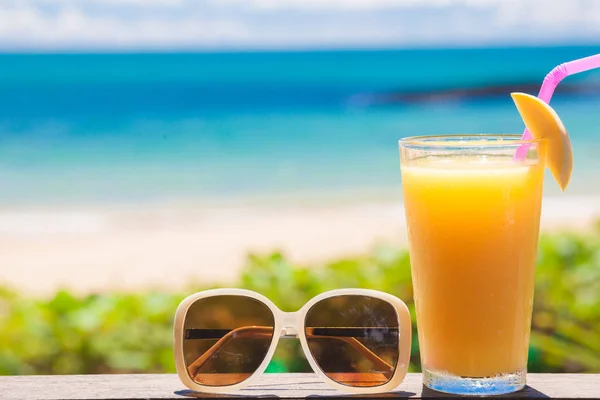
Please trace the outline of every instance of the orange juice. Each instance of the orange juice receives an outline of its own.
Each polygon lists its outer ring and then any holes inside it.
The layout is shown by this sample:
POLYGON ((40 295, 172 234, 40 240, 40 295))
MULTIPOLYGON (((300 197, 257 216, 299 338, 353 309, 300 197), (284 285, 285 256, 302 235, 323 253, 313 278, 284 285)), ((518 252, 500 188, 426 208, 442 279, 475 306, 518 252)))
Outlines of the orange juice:
POLYGON ((542 161, 516 163, 508 156, 483 156, 464 152, 455 156, 425 157, 402 160, 402 177, 422 364, 424 370, 470 378, 486 377, 525 372, 527 360, 544 170, 542 161))

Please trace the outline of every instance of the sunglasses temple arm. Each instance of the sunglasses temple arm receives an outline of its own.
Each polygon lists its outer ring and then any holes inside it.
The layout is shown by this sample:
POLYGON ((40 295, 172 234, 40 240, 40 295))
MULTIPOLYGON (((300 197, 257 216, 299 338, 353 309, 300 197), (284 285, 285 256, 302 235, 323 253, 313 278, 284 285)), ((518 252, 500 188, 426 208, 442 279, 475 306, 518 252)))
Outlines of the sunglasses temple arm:
MULTIPOLYGON (((273 334, 273 328, 264 326, 250 326, 233 329, 222 337, 188 367, 188 371, 191 376, 195 376, 206 362, 210 360, 217 352, 233 339, 239 339, 243 338, 258 339, 262 338, 267 339, 271 339, 273 334)), ((312 333, 312 328, 307 328, 306 333, 307 338, 330 338, 340 340, 348 344, 380 368, 390 371, 394 368, 370 350, 354 337, 344 337, 332 335, 325 335, 321 334, 317 335, 312 333)))
POLYGON ((337 339, 342 341, 348 344, 372 362, 379 368, 388 370, 389 371, 393 371, 394 368, 388 363, 382 359, 354 337, 346 337, 333 335, 321 334, 313 334, 312 332, 313 328, 306 328, 306 338, 328 338, 337 339))
POLYGON ((222 337, 188 367, 188 371, 191 376, 195 376, 205 363, 210 360, 213 356, 215 354, 229 342, 233 339, 246 338, 256 338, 254 339, 263 338, 270 339, 273 335, 273 327, 251 326, 246 327, 242 327, 234 329, 230 331, 222 337))

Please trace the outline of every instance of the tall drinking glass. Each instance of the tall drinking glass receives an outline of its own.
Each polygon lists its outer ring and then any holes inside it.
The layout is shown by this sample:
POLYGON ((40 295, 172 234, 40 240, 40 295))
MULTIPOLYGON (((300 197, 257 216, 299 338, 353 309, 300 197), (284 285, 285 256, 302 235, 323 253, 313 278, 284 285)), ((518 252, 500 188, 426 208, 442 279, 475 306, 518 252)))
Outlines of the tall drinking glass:
POLYGON ((400 140, 401 166, 403 188, 424 384, 429 388, 449 393, 482 395, 514 392, 525 386, 544 171, 544 142, 537 140, 522 141, 519 135, 447 135, 414 137, 400 140), (513 159, 516 150, 523 142, 530 145, 527 158, 521 162, 513 159))

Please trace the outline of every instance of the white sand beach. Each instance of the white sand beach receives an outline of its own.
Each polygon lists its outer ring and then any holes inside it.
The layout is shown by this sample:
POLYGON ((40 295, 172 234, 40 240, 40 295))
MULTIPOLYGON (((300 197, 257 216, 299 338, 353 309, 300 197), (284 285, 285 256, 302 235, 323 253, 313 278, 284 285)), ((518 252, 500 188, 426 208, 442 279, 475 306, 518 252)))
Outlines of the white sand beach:
MULTIPOLYGON (((248 252, 266 254, 274 250, 281 250, 295 262, 316 264, 337 257, 364 253, 379 243, 406 245, 406 232, 403 206, 399 203, 373 203, 367 204, 292 207, 288 206, 268 207, 253 206, 235 207, 151 206, 135 208, 126 207, 92 210, 0 210, 0 283, 23 291, 43 295, 64 287, 81 293, 111 290, 128 290, 154 288, 177 289, 192 281, 201 283, 232 282, 243 268, 248 252)), ((571 229, 585 229, 596 219, 600 219, 600 197, 579 197, 557 196, 543 199, 542 230, 571 229)))

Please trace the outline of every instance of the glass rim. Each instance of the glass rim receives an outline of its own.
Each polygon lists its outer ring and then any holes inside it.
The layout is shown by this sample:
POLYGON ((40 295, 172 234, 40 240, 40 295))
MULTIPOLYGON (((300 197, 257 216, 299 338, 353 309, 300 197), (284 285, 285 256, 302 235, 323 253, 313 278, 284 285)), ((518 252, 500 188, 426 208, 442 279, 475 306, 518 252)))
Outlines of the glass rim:
POLYGON ((448 134, 430 135, 412 136, 400 139, 398 142, 400 146, 413 145, 419 146, 434 147, 497 147, 542 143, 547 139, 522 139, 522 134, 491 134, 448 134))

